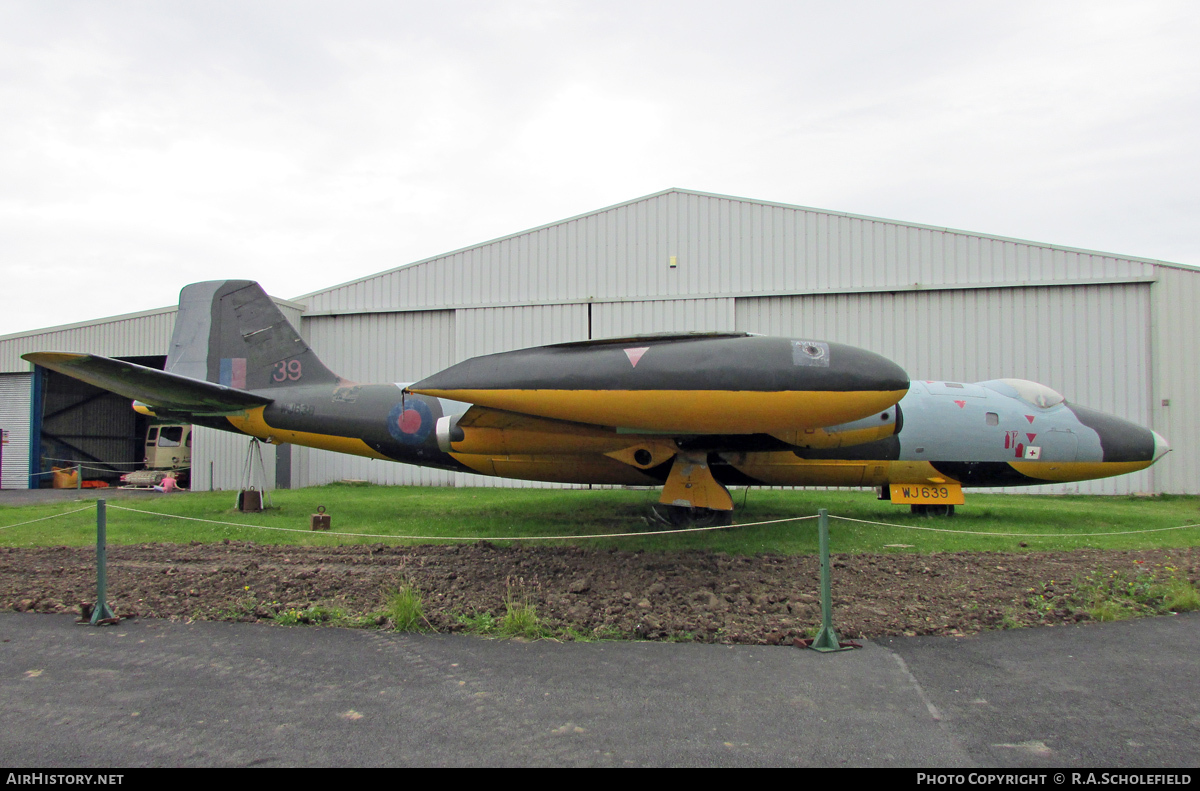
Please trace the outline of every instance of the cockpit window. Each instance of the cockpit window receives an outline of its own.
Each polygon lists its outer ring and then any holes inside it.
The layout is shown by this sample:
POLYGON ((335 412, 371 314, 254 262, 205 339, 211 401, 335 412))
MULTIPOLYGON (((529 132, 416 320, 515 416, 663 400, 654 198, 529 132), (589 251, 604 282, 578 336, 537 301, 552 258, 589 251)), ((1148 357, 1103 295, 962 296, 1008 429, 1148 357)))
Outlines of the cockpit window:
POLYGON ((1048 386, 1027 380, 1019 379, 1000 379, 978 383, 983 386, 1005 395, 1018 397, 1036 407, 1046 409, 1059 405, 1065 401, 1064 396, 1048 386))

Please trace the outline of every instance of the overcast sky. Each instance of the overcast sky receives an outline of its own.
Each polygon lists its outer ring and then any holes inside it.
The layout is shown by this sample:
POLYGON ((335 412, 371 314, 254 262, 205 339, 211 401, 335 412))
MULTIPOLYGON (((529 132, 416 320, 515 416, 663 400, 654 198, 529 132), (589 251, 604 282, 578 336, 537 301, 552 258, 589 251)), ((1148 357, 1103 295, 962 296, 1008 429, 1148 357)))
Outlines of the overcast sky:
POLYGON ((258 279, 275 296, 290 297, 674 186, 1200 265, 1200 8, 1193 0, 1118 2, 853 2, 613 2, 361 2, 2 0, 0 9, 0 334, 170 305, 188 282, 225 277, 258 279))

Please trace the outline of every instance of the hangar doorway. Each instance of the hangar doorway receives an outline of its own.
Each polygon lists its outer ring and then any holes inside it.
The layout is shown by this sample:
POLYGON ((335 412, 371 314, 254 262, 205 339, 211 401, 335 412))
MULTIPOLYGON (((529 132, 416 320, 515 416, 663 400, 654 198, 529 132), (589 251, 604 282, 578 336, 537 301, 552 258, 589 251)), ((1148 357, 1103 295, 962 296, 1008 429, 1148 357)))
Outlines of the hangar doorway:
MULTIPOLYGON (((154 423, 153 419, 139 414, 132 409, 130 399, 67 376, 38 367, 35 371, 32 410, 33 435, 30 450, 31 472, 43 474, 31 476, 31 486, 46 488, 53 486, 52 469, 83 465, 83 481, 102 481, 111 486, 119 485, 119 475, 141 468, 145 457, 146 430, 154 423)), ((166 356, 137 356, 118 359, 161 370, 165 367, 166 356)))

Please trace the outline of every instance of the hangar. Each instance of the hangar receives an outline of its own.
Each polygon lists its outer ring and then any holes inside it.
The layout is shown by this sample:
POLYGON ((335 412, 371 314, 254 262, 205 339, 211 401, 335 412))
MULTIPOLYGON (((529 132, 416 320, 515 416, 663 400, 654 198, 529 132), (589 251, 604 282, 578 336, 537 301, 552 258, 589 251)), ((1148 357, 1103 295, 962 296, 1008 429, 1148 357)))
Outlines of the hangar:
MULTIPOLYGON (((972 381, 1015 376, 1045 383, 1077 402, 1152 428, 1171 440, 1175 450, 1155 466, 1131 476, 1025 490, 1062 493, 1200 493, 1197 413, 1200 270, 1183 265, 889 220, 680 189, 671 189, 278 302, 329 368, 361 382, 412 382, 469 357, 535 345, 651 332, 729 330, 823 338, 862 347, 892 358, 916 378, 972 381)), ((0 425, 7 433, 0 464, 5 488, 36 486, 55 458, 127 464, 136 460, 144 427, 111 397, 64 381, 19 359, 27 351, 62 350, 90 352, 162 366, 176 311, 173 307, 0 337, 0 425)), ((285 445, 268 455, 268 479, 285 488, 355 479, 387 484, 549 486, 413 467, 285 445)), ((193 489, 236 489, 246 454, 246 438, 199 428, 193 450, 193 489)))

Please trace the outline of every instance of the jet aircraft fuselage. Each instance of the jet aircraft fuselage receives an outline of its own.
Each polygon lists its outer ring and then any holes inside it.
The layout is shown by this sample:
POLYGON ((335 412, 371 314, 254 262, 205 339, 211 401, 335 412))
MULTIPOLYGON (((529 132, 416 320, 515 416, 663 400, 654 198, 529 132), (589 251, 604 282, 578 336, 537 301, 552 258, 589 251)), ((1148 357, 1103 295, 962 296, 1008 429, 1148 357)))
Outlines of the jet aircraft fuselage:
MULTIPOLYGON (((287 397, 244 416, 213 419, 273 443, 288 442, 369 457, 465 472, 521 477, 522 466, 539 472, 530 480, 545 480, 547 466, 554 469, 550 479, 558 482, 657 485, 666 480, 665 458, 658 464, 629 464, 604 454, 645 446, 653 462, 655 445, 684 444, 689 451, 708 453, 714 476, 723 484, 873 486, 951 481, 967 486, 994 487, 1076 481, 1134 472, 1148 467, 1168 450, 1165 440, 1152 431, 1115 417, 1068 403, 1048 388, 1020 380, 997 380, 974 384, 916 380, 896 406, 854 423, 827 427, 823 435, 847 434, 877 426, 891 434, 883 439, 835 447, 800 447, 769 435, 710 435, 666 440, 658 434, 578 426, 575 433, 527 430, 524 438, 497 428, 493 446, 456 451, 464 440, 437 440, 437 422, 459 418, 471 408, 469 403, 411 394, 412 382, 381 385, 302 386, 289 389, 287 397)), ((513 414, 511 418, 538 428, 537 423, 513 414)), ((792 441, 804 443, 804 433, 792 441)))
POLYGON ((26 355, 28 360, 136 399, 135 407, 150 415, 236 431, 273 443, 291 443, 373 458, 520 479, 573 483, 664 486, 661 502, 676 516, 727 514, 733 509, 728 485, 877 486, 898 503, 961 502, 961 486, 995 487, 1075 481, 1133 472, 1151 465, 1169 449, 1162 436, 1127 421, 1067 403, 1058 392, 1026 380, 1002 379, 977 383, 914 381, 888 359, 858 348, 824 341, 727 333, 651 336, 562 344, 472 358, 415 383, 362 384, 346 381, 326 368, 256 283, 245 281, 214 281, 184 288, 166 372, 87 354, 51 351, 26 355))

